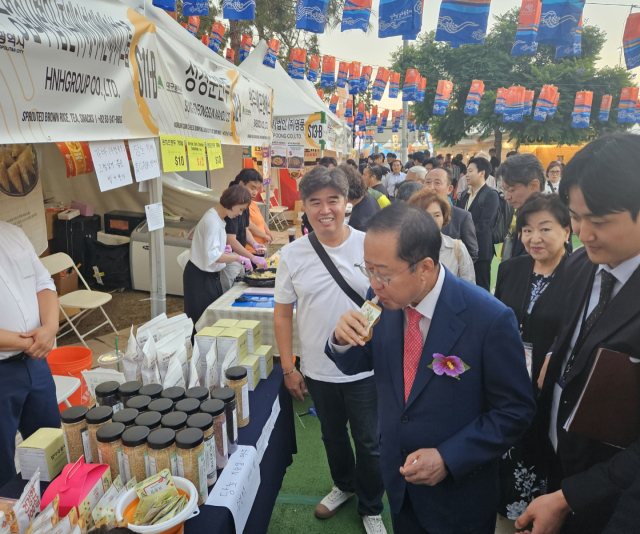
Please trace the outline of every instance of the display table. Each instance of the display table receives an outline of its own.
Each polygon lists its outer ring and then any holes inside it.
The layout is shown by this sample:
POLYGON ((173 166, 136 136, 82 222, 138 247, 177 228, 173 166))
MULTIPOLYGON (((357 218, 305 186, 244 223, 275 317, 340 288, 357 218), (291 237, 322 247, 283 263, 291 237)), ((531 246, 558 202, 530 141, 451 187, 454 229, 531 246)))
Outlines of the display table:
MULTIPOLYGON (((277 496, 287 468, 293 461, 293 456, 297 451, 292 398, 284 385, 281 365, 274 365, 274 369, 267 380, 261 380, 255 392, 249 392, 250 412, 250 423, 247 427, 239 429, 239 444, 255 446, 270 415, 275 398, 279 396, 281 409, 260 465, 261 483, 245 528, 243 532, 254 534, 266 533, 277 496)), ((201 505, 199 515, 185 523, 184 534, 199 534, 205 532, 212 534, 235 534, 234 520, 228 508, 201 505)), ((0 489, 0 497, 19 499, 26 482, 18 475, 0 489)), ((41 492, 49 485, 41 481, 41 492)))
MULTIPOLYGON (((274 312, 273 308, 232 307, 235 300, 251 287, 242 282, 236 284, 208 307, 195 325, 197 333, 204 328, 212 326, 220 319, 253 320, 261 321, 262 345, 272 345, 274 351, 274 355, 279 356, 275 337, 274 324, 274 312)), ((300 356, 300 348, 295 307, 293 317, 293 354, 300 356)))

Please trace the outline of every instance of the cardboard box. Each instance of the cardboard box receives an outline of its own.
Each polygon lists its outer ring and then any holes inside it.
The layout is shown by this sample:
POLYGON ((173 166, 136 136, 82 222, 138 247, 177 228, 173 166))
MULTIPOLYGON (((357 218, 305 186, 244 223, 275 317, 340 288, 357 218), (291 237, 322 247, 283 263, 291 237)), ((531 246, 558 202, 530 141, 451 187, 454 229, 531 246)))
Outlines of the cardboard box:
MULTIPOLYGON (((78 290, 78 275, 75 269, 72 269, 71 273, 65 276, 61 276, 61 272, 52 276, 59 297, 78 290)), ((65 311, 70 318, 81 312, 81 310, 77 308, 65 308, 65 311)), ((59 322, 67 321, 66 320, 61 310, 59 313, 59 322)))
POLYGON ((261 345, 254 353, 254 355, 258 356, 260 360, 260 377, 264 380, 268 378, 273 369, 273 350, 272 346, 266 345, 261 345))
POLYGON ((63 432, 61 429, 45 428, 41 428, 33 434, 19 445, 17 449, 17 453, 21 474, 23 480, 29 480, 38 467, 40 470, 40 480, 48 482, 52 481, 57 475, 61 473, 67 462, 66 450, 63 432))
POLYGON ((249 354, 248 349, 248 338, 246 330, 237 328, 226 328, 223 332, 217 339, 218 355, 218 360, 221 364, 224 360, 224 356, 227 352, 231 344, 237 344, 238 352, 238 356, 240 361, 249 354))
POLYGON ((213 326, 213 327, 226 329, 227 328, 232 328, 236 326, 239 321, 234 319, 219 319, 213 326))
POLYGON ((222 334, 224 330, 223 328, 210 327, 206 327, 196 334, 194 339, 199 349, 201 357, 204 357, 210 350, 212 345, 216 343, 216 338, 222 334))
POLYGON ((244 320, 238 322, 234 328, 244 329, 247 331, 248 341, 248 350, 249 354, 253 354, 255 349, 261 346, 262 342, 261 331, 261 325, 260 321, 252 320, 244 320))
POLYGON ((247 376, 249 388, 249 391, 254 391, 258 384, 260 380, 260 357, 256 355, 249 355, 240 361, 240 365, 246 369, 247 369, 247 376))

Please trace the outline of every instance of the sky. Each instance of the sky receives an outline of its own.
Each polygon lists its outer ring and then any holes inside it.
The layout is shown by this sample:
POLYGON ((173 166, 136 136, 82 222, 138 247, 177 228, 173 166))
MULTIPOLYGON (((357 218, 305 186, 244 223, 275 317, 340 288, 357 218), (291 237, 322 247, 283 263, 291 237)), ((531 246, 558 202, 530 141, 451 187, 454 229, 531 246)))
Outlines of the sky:
MULTIPOLYGON (((367 65, 389 67, 391 53, 403 45, 401 37, 397 37, 381 39, 377 38, 378 26, 377 16, 372 13, 371 21, 374 27, 370 33, 366 34, 359 30, 351 30, 343 33, 337 28, 319 36, 321 55, 334 55, 338 60, 357 61, 367 65)), ((584 10, 584 24, 597 26, 606 33, 607 39, 602 51, 602 58, 598 64, 599 67, 617 65, 619 61, 618 49, 622 44, 624 26, 630 7, 606 5, 595 5, 587 3, 584 10)), ((423 32, 435 30, 440 6, 440 1, 424 1, 423 32)), ((489 24, 490 29, 495 15, 500 15, 521 4, 520 0, 492 0, 489 24)), ((402 104, 400 99, 388 99, 386 92, 380 104, 382 108, 399 109, 402 104)), ((602 3, 613 3, 631 6, 634 0, 593 0, 602 3)), ((373 10, 377 12, 378 2, 373 5, 373 10)), ((375 68, 371 79, 375 78, 376 70, 375 68)), ((482 79, 482 73, 478 73, 478 78, 482 79)), ((624 56, 621 63, 624 67, 624 56)))

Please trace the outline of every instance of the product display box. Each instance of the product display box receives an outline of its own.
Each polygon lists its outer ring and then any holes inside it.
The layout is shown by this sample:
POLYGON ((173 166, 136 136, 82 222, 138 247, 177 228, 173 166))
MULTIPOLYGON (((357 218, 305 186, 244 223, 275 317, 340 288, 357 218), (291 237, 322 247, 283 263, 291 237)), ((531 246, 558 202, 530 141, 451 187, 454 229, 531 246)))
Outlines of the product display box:
POLYGON ((260 360, 260 378, 263 380, 267 379, 273 369, 273 347, 269 345, 261 345, 254 353, 254 355, 258 356, 260 360))
POLYGON ((261 378, 260 373, 260 357, 256 355, 249 355, 240 361, 240 365, 247 370, 247 376, 249 388, 249 391, 254 391, 256 388, 261 378))
POLYGON ((224 356, 232 344, 237 344, 238 352, 238 356, 240 361, 249 354, 248 347, 248 336, 246 330, 238 328, 226 328, 223 332, 217 339, 218 355, 218 360, 221 364, 224 359, 224 356))
POLYGON ((30 480, 38 467, 40 470, 40 477, 42 481, 50 482, 62 471, 67 462, 66 448, 62 429, 44 428, 40 428, 26 440, 21 443, 17 448, 17 453, 21 474, 23 480, 30 480))
POLYGON ((239 321, 234 319, 219 319, 213 326, 213 327, 220 328, 232 328, 236 326, 239 321))
POLYGON ((209 351, 214 343, 216 343, 216 338, 220 336, 223 332, 225 328, 210 327, 206 327, 196 334, 194 338, 199 350, 201 356, 205 356, 209 351))
POLYGON ((244 320, 237 323, 234 328, 244 329, 247 331, 248 351, 249 354, 253 354, 256 348, 260 347, 262 343, 261 325, 260 321, 254 320, 244 320))

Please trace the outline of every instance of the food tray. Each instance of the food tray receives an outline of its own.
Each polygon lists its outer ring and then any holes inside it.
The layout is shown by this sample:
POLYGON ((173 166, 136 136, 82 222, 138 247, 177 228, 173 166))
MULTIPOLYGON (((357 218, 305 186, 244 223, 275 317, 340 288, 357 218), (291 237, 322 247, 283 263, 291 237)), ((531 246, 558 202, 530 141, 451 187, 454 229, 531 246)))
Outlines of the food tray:
MULTIPOLYGON (((275 287, 275 278, 267 279, 260 279, 254 278, 250 276, 251 273, 246 273, 243 279, 243 281, 252 287, 275 287)), ((268 271, 275 273, 277 269, 273 268, 270 268, 266 270, 260 269, 254 269, 253 273, 263 273, 268 271)))

